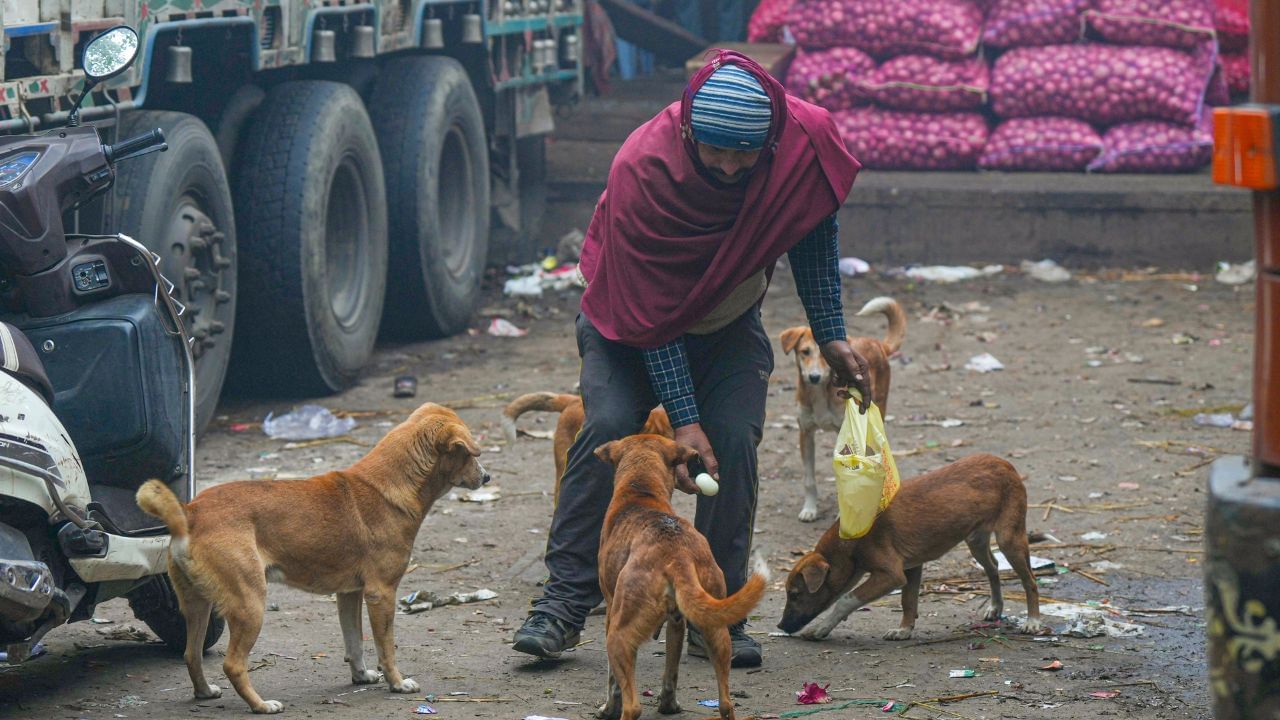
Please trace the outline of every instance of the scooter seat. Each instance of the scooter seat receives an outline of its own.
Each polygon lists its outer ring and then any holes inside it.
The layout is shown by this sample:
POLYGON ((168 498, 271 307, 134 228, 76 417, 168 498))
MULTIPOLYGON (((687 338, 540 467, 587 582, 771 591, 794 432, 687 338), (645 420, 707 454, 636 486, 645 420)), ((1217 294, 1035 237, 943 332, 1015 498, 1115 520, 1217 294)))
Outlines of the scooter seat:
POLYGON ((54 400, 54 392, 45 369, 29 339, 17 327, 0 321, 0 369, 14 377, 40 395, 52 407, 54 400))

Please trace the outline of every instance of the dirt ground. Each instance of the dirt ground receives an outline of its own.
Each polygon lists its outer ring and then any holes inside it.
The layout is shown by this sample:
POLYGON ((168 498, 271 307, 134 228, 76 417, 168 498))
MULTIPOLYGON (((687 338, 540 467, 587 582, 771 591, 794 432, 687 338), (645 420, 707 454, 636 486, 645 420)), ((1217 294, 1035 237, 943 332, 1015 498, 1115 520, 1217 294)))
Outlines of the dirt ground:
MULTIPOLYGON (((976 693, 985 695, 941 706, 911 708, 908 718, 1208 718, 1204 662, 1201 533, 1207 458, 1246 450, 1248 432, 1194 426, 1191 412, 1247 402, 1252 348, 1252 285, 1232 288, 1206 278, 1113 272, 1052 286, 1011 271, 958 285, 920 284, 879 274, 846 282, 848 316, 868 298, 887 293, 901 301, 911 317, 902 356, 894 361, 889 434, 906 477, 970 453, 993 452, 1010 459, 1029 477, 1028 529, 1055 537, 1032 551, 1072 570, 1042 575, 1043 602, 1109 608, 1142 629, 1139 637, 1067 637, 1065 616, 1046 617, 1058 634, 1032 639, 1005 628, 977 624, 984 593, 980 573, 961 549, 928 566, 916 636, 902 643, 879 639, 897 623, 897 596, 853 616, 823 643, 774 636, 784 597, 779 582, 791 564, 835 518, 834 483, 820 481, 824 512, 818 524, 801 523, 793 364, 778 348, 762 458, 757 542, 775 571, 774 583, 749 626, 764 646, 764 667, 731 674, 741 715, 775 716, 802 709, 794 695, 807 680, 829 685, 836 700, 820 718, 882 718, 881 705, 976 693), (1005 370, 984 375, 963 368, 969 358, 986 351, 1003 361, 1005 370), (952 678, 950 670, 976 670, 974 677, 952 678), (1058 659, 1060 671, 1041 670, 1058 659)), ((265 627, 252 655, 255 682, 263 697, 282 700, 291 717, 408 718, 430 692, 440 717, 523 718, 530 715, 585 719, 602 699, 606 672, 600 617, 591 617, 580 647, 557 662, 539 662, 510 650, 509 643, 544 575, 541 557, 551 512, 552 464, 550 441, 526 438, 507 446, 498 425, 501 405, 519 392, 573 389, 578 367, 571 330, 578 297, 573 291, 519 304, 491 289, 485 319, 501 312, 530 333, 514 340, 477 333, 436 342, 383 347, 360 387, 318 402, 334 410, 366 411, 352 437, 369 445, 424 400, 452 403, 480 438, 502 499, 483 504, 444 498, 426 520, 400 592, 494 590, 497 599, 396 617, 400 665, 423 684, 423 696, 392 695, 382 686, 350 686, 333 600, 272 585, 265 627), (392 378, 405 372, 421 379, 416 399, 392 399, 392 378)), ((82 623, 53 631, 46 639, 48 654, 22 667, 0 669, 0 716, 35 718, 244 717, 248 708, 228 689, 222 700, 194 702, 182 661, 155 644, 105 636, 134 621, 122 601, 99 607, 100 624, 82 623)), ((265 436, 255 423, 293 403, 229 401, 199 447, 201 487, 252 476, 300 477, 346 465, 366 451, 364 446, 340 442, 296 450, 265 436)), ((713 673, 703 659, 684 659, 678 696, 688 718, 715 715, 696 701, 714 697, 713 673)), ((778 272, 764 309, 771 336, 804 319, 788 272, 778 272)), ((637 675, 642 688, 660 684, 663 645, 655 641, 642 648, 637 675)), ((205 662, 213 683, 229 688, 219 669, 225 636, 205 662)), ((1025 614, 1018 583, 1007 581, 1009 618, 1025 614)), ((883 323, 858 318, 852 330, 879 336, 883 323)), ((550 430, 554 417, 524 418, 526 429, 550 430)), ((831 452, 831 434, 819 438, 820 458, 831 452)), ((655 699, 644 697, 646 717, 656 717, 655 699)), ((691 500, 681 496, 677 509, 691 515, 691 500)))

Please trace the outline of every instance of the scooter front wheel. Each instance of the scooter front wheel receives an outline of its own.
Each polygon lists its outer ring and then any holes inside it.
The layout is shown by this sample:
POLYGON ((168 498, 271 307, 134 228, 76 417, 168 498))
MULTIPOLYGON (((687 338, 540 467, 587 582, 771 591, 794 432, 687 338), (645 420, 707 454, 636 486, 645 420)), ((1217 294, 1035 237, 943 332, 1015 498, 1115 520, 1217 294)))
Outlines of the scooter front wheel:
MULTIPOLYGON (((160 575, 152 577, 128 594, 129 605, 135 617, 144 623, 173 651, 183 653, 186 648, 186 621, 181 611, 176 593, 167 575, 160 575)), ((219 640, 225 629, 225 621, 218 613, 212 612, 202 647, 205 653, 219 640)))

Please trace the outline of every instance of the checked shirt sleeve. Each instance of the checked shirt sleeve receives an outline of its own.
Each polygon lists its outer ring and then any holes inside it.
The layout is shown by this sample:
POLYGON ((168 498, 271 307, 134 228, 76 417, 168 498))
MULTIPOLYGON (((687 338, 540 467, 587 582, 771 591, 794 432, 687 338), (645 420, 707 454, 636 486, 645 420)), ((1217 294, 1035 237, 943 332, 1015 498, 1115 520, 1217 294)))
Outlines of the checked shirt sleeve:
POLYGON ((845 339, 847 335, 843 314, 839 268, 839 249, 838 226, 836 216, 832 215, 820 222, 814 230, 791 249, 788 254, 798 293, 805 311, 816 342, 820 345, 833 340, 845 339))
POLYGON ((694 392, 694 388, 683 338, 679 338, 663 346, 644 351, 645 364, 653 390, 667 412, 673 428, 700 422, 694 392))

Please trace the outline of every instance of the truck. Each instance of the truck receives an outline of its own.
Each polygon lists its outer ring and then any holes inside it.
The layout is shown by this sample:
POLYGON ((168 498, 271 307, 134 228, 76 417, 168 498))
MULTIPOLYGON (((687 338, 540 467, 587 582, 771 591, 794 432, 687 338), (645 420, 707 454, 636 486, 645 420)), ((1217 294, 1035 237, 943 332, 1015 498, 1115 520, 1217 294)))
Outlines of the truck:
MULTIPOLYGON (((60 127, 83 86, 82 45, 104 30, 123 23, 139 32, 141 61, 113 81, 90 89, 79 112, 109 143, 159 128, 169 148, 118 168, 112 192, 65 219, 67 229, 87 234, 109 227, 138 239, 160 258, 161 271, 176 287, 195 356, 196 427, 203 430, 212 418, 224 385, 260 395, 324 395, 352 386, 380 336, 413 339, 447 336, 465 328, 476 307, 486 264, 532 260, 546 200, 546 142, 557 112, 582 96, 582 0, 2 0, 4 54, 0 62, 0 134, 40 132, 60 127)), ((0 296, 8 283, 0 266, 0 296)))

